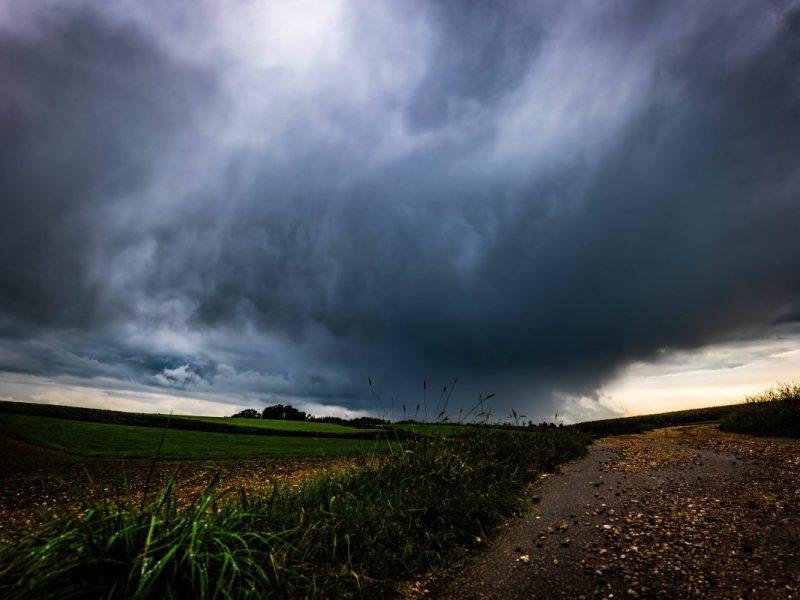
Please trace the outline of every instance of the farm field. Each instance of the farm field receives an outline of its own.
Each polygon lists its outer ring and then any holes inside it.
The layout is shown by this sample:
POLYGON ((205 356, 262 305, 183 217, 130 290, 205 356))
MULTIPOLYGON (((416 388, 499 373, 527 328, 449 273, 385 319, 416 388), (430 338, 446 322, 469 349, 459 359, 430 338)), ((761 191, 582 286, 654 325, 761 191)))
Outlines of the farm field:
POLYGON ((147 488, 154 492, 163 488, 172 477, 176 478, 175 495, 177 501, 186 505, 216 478, 221 488, 252 491, 267 489, 276 484, 294 487, 321 473, 356 469, 364 464, 363 456, 300 457, 280 457, 196 460, 109 459, 80 456, 28 443, 0 433, 0 454, 5 458, 0 463, 0 545, 48 521, 79 513, 89 504, 124 501, 129 494, 133 502, 140 502, 147 488))
POLYGON ((352 427, 335 423, 265 419, 256 419, 221 417, 211 417, 176 415, 173 419, 183 419, 250 428, 268 429, 280 431, 293 431, 338 434, 350 434, 368 431, 378 433, 380 429, 367 429, 352 427))
POLYGON ((227 459, 261 457, 282 457, 335 456, 359 454, 380 450, 381 442, 345 438, 292 436, 290 437, 192 431, 178 429, 97 423, 26 415, 0 414, 0 432, 36 445, 88 457, 122 459, 159 457, 165 459, 227 459), (163 436, 163 444, 159 448, 163 436))
POLYGON ((332 437, 358 439, 375 439, 381 431, 377 429, 364 429, 336 424, 311 422, 251 419, 239 419, 220 417, 136 413, 79 407, 16 402, 0 401, 0 415, 21 415, 62 419, 83 422, 161 428, 168 427, 173 430, 182 430, 240 434, 267 435, 332 437))

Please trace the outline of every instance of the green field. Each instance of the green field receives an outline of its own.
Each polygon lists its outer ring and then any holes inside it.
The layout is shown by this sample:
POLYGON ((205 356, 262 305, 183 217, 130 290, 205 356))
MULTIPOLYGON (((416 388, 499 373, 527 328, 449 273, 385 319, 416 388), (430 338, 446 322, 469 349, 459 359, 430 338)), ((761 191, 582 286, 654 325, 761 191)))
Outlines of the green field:
POLYGON ((200 431, 227 434, 240 434, 315 437, 326 437, 374 440, 380 433, 380 429, 364 429, 328 423, 274 420, 248 419, 239 419, 220 417, 134 413, 101 409, 17 402, 0 401, 0 415, 5 414, 32 416, 105 424, 158 428, 168 427, 174 430, 200 431))
POLYGON ((83 456, 101 458, 154 458, 163 434, 164 440, 159 457, 174 459, 211 459, 266 457, 309 457, 352 455, 381 449, 381 443, 376 441, 330 437, 312 437, 223 433, 90 422, 19 414, 0 414, 0 432, 36 445, 52 448, 83 456))
POLYGON ((211 423, 218 423, 243 427, 275 430, 282 431, 292 431, 339 434, 350 434, 368 431, 378 432, 380 430, 374 429, 365 430, 334 423, 324 423, 309 421, 272 420, 220 417, 192 416, 178 415, 172 419, 186 419, 211 423))

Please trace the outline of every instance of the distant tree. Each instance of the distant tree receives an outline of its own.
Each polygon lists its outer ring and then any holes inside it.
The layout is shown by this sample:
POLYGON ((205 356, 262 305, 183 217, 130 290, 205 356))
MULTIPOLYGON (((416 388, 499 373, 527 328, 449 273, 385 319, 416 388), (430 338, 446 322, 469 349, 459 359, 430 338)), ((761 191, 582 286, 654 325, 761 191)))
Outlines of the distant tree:
POLYGON ((322 416, 320 417, 308 416, 307 420, 316 422, 336 424, 354 427, 368 427, 376 425, 391 424, 388 420, 371 417, 363 417, 345 418, 334 416, 322 416))
POLYGON ((257 419, 261 418, 261 413, 254 409, 250 408, 249 409, 245 409, 236 414, 232 415, 232 418, 238 418, 257 419))
POLYGON ((343 425, 345 425, 349 422, 345 419, 340 417, 334 416, 309 416, 307 420, 321 423, 325 423, 343 425))
POLYGON ((350 425, 358 427, 367 427, 377 425, 391 424, 389 420, 371 417, 356 417, 348 420, 347 423, 350 425))
POLYGON ((266 407, 261 414, 262 419, 282 420, 301 421, 306 421, 308 417, 306 413, 295 408, 290 405, 277 404, 272 406, 266 407))

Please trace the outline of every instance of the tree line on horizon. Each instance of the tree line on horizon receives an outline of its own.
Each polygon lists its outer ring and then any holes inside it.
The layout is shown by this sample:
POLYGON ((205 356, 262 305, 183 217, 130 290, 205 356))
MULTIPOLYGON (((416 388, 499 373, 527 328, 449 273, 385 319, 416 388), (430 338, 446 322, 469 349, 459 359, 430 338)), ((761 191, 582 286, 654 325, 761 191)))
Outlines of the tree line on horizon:
POLYGON ((231 418, 277 420, 296 421, 302 421, 337 424, 355 426, 365 426, 372 425, 387 424, 389 421, 373 417, 357 417, 348 419, 340 417, 330 416, 316 417, 289 405, 278 404, 266 407, 261 412, 251 408, 245 409, 231 416, 231 418))

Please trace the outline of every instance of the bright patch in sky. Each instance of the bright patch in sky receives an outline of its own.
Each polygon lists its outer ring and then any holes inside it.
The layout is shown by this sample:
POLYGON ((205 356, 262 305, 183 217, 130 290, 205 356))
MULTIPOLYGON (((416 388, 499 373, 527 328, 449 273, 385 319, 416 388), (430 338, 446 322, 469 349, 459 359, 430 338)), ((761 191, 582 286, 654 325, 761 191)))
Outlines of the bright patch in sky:
POLYGON ((777 328, 766 338, 710 346, 695 350, 664 354, 660 359, 650 362, 637 362, 624 369, 617 379, 601 388, 601 403, 622 411, 627 415, 643 414, 734 403, 744 400, 746 396, 759 394, 781 382, 786 383, 800 380, 800 327, 777 328))

